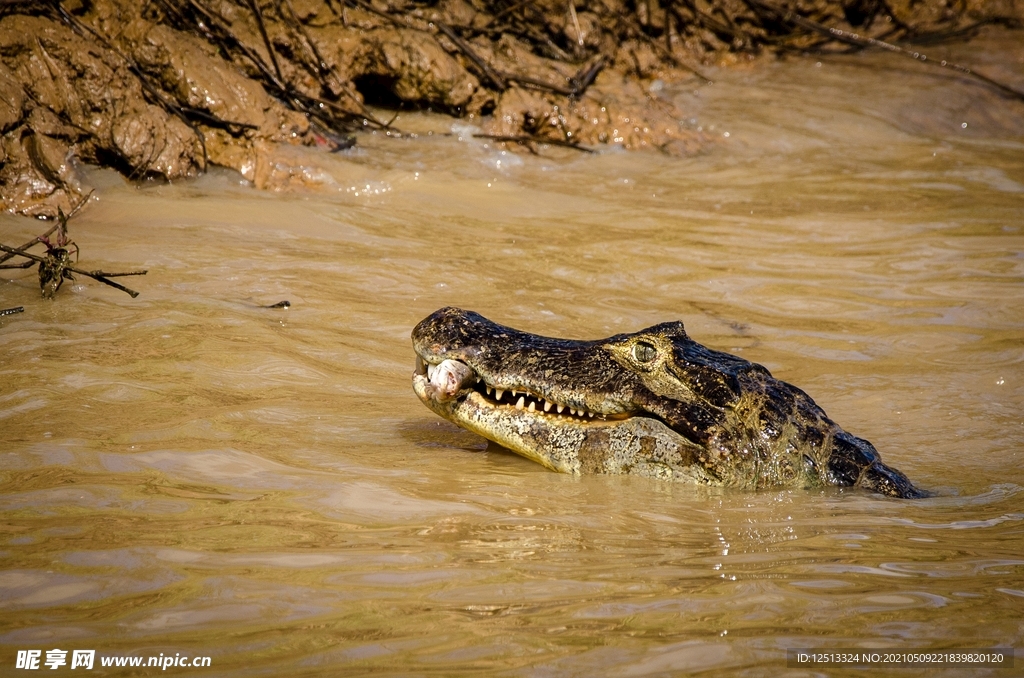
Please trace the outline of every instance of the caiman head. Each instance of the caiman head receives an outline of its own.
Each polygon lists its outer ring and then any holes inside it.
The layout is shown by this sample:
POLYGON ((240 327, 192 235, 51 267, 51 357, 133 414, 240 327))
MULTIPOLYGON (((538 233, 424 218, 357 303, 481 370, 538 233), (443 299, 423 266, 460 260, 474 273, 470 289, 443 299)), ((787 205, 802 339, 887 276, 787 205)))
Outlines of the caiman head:
POLYGON ((624 473, 707 484, 751 488, 777 486, 856 485, 899 498, 925 496, 899 472, 882 464, 871 444, 842 430, 801 390, 773 378, 766 368, 729 354, 711 350, 689 338, 680 322, 666 322, 632 334, 621 334, 597 341, 578 341, 542 337, 499 325, 473 312, 447 306, 428 316, 413 329, 412 338, 417 357, 412 386, 421 400, 438 415, 549 468, 566 473, 624 473))

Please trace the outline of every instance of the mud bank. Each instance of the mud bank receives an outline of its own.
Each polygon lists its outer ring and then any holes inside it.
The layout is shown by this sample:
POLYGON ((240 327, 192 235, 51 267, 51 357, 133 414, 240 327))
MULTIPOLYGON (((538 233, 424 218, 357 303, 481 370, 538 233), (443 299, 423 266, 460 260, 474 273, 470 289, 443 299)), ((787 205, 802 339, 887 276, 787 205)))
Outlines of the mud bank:
POLYGON ((826 0, 771 2, 737 0, 651 1, 602 0, 598 3, 443 0, 439 3, 371 0, 84 0, 39 2, 15 0, 0 5, 0 204, 7 211, 49 218, 69 209, 88 191, 76 168, 80 161, 114 167, 128 178, 173 180, 196 175, 212 164, 235 169, 259 188, 281 188, 304 180, 275 154, 281 144, 319 145, 334 151, 356 143, 358 130, 373 129, 401 135, 366 107, 426 107, 479 121, 486 133, 509 143, 579 145, 619 144, 630 149, 657 149, 674 155, 695 152, 702 141, 684 122, 686 114, 658 97, 654 80, 699 77, 702 64, 735 62, 765 53, 847 50, 859 46, 826 29, 890 41, 961 39, 986 22, 1020 27, 1024 12, 1021 0, 947 2, 943 0, 826 0))

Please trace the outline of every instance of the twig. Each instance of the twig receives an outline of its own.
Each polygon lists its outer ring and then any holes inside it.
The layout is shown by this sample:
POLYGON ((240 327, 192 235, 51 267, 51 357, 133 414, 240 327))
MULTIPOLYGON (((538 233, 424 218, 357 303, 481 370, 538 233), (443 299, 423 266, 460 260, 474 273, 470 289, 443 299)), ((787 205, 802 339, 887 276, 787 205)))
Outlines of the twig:
POLYGON ((125 272, 105 272, 101 270, 95 270, 90 273, 90 275, 98 277, 118 277, 142 275, 147 275, 148 270, 133 271, 125 272))
MULTIPOLYGON (((735 28, 720 22, 708 14, 699 10, 696 5, 692 0, 683 0, 693 14, 696 22, 705 28, 719 35, 727 35, 731 39, 742 39, 746 37, 737 32, 735 28)), ((679 9, 673 6, 671 10, 679 17, 679 9)))
POLYGON ((576 150, 587 153, 596 153, 593 149, 587 148, 576 143, 527 135, 502 135, 474 134, 473 138, 480 138, 489 139, 502 142, 511 142, 525 145, 530 143, 541 144, 547 144, 576 150))
POLYGON ((275 88, 283 92, 287 88, 280 78, 272 72, 259 55, 251 50, 234 35, 221 19, 216 16, 196 0, 186 0, 193 9, 205 16, 210 27, 220 32, 222 37, 218 38, 213 31, 199 23, 200 29, 205 29, 204 33, 210 41, 222 44, 226 41, 243 53, 275 88))
POLYGON ((936 44, 950 40, 963 37, 973 37, 981 27, 999 22, 993 18, 988 18, 973 23, 959 29, 953 29, 946 31, 938 31, 926 33, 919 33, 909 32, 904 36, 903 41, 914 44, 925 45, 936 44))
MULTIPOLYGON (((63 217, 63 223, 59 221, 55 228, 60 227, 62 224, 66 229, 66 222, 77 214, 88 202, 95 192, 95 189, 91 189, 71 210, 67 215, 63 217)), ((42 237, 47 237, 53 230, 43 235, 42 237)))
MULTIPOLYGON (((520 21, 518 16, 512 18, 516 20, 514 28, 520 33, 517 37, 529 37, 536 45, 546 47, 549 51, 558 60, 567 62, 572 61, 572 57, 556 45, 549 36, 541 32, 526 19, 525 14, 520 21)), ((531 12, 533 16, 533 20, 542 25, 546 24, 542 14, 533 3, 524 3, 522 8, 531 12)))
POLYGON ((521 1, 509 7, 494 15, 488 23, 488 24, 492 23, 517 10, 534 1, 532 0, 521 0, 521 1))
MULTIPOLYGON (((37 244, 41 243, 59 228, 66 227, 66 222, 81 210, 87 203, 94 193, 96 189, 92 189, 76 204, 66 216, 59 210, 60 220, 47 231, 21 246, 17 248, 19 254, 37 244)), ((19 269, 28 268, 32 265, 33 261, 27 261, 21 264, 7 265, 0 265, 0 269, 19 269)), ((16 256, 16 254, 10 253, 6 253, 0 256, 0 264, 16 256)))
POLYGON ((455 33, 453 29, 442 22, 436 22, 437 28, 449 38, 462 53, 474 63, 481 72, 485 78, 491 82, 498 91, 505 91, 508 87, 506 78, 493 69, 464 41, 455 33))
MULTIPOLYGON (((443 33, 455 46, 459 51, 475 65, 481 76, 500 92, 507 90, 510 81, 567 96, 572 96, 579 93, 576 88, 570 89, 525 76, 505 72, 491 66, 464 40, 458 35, 452 27, 443 22, 433 22, 439 32, 443 33)), ((416 30, 423 30, 400 20, 392 15, 377 10, 363 0, 351 0, 360 7, 394 22, 398 25, 416 30)))
MULTIPOLYGON (((708 84, 714 83, 709 77, 705 75, 695 67, 688 65, 659 43, 651 38, 641 31, 639 34, 644 41, 670 61, 677 67, 688 71, 695 75, 708 84)), ((670 5, 666 11, 670 10, 680 24, 686 24, 687 20, 674 5, 670 5)))
POLYGON ((572 96, 576 94, 575 90, 552 84, 526 76, 508 73, 503 73, 503 75, 508 81, 517 83, 539 89, 549 91, 566 96, 572 96))
POLYGON ((568 8, 571 19, 577 38, 577 45, 574 49, 578 57, 585 44, 581 28, 575 8, 575 0, 568 0, 568 8))
MULTIPOLYGON (((92 272, 65 265, 65 269, 74 273, 87 276, 105 284, 123 291, 127 293, 133 298, 137 297, 139 293, 109 279, 106 276, 131 275, 145 275, 147 271, 141 271, 119 274, 115 273, 113 274, 98 272, 92 272)), ((0 244, 0 250, 19 256, 28 258, 40 263, 46 263, 47 259, 28 252, 22 251, 0 244)))
POLYGON ((593 82, 606 63, 605 57, 601 55, 588 67, 582 68, 568 80, 572 89, 572 96, 581 96, 585 91, 593 82))
MULTIPOLYGON (((83 272, 69 267, 69 270, 78 273, 82 273, 102 283, 128 293, 133 298, 139 297, 139 292, 135 291, 109 279, 103 276, 92 275, 86 272, 83 272)), ((141 274, 145 274, 144 270, 141 274)))
MULTIPOLYGON (((9 249, 7 254, 0 255, 0 263, 1 263, 21 254, 25 250, 35 245, 40 243, 42 238, 46 238, 59 228, 60 224, 58 223, 53 226, 47 231, 40 236, 38 236, 21 246, 15 249, 14 252, 9 252, 9 249)), ((15 267, 22 268, 21 264, 15 267)))
MULTIPOLYGON (((0 264, 0 270, 25 269, 29 268, 35 263, 31 261, 26 261, 19 264, 0 264)), ((9 257, 14 255, 5 255, 3 256, 9 257)))
MULTIPOLYGON (((225 20, 216 15, 197 0, 184 0, 200 18, 191 21, 202 33, 206 39, 220 46, 225 52, 238 51, 253 64, 263 77, 262 84, 269 92, 312 121, 318 121, 323 128, 338 134, 346 133, 343 120, 339 120, 331 111, 336 110, 352 119, 356 116, 334 103, 304 94, 288 86, 267 65, 257 52, 245 45, 228 27, 225 20)), ((334 151, 349 147, 354 144, 354 139, 348 138, 335 140, 331 134, 323 133, 336 147, 334 151)), ((169 0, 159 0, 180 16, 182 22, 190 21, 168 4, 169 0)))
POLYGON ((204 110, 187 107, 180 107, 180 110, 187 116, 199 119, 210 127, 226 129, 230 132, 231 128, 248 129, 259 129, 257 125, 246 123, 221 119, 204 110))
POLYGON ((329 89, 327 85, 327 76, 334 78, 337 87, 356 105, 363 116, 375 125, 385 129, 390 128, 390 123, 385 124, 380 122, 374 115, 367 110, 363 102, 351 92, 350 83, 342 81, 335 73, 333 68, 321 54, 312 38, 299 19, 290 0, 283 0, 278 7, 282 4, 287 7, 290 18, 294 26, 302 37, 304 43, 312 54, 316 71, 325 89, 329 89))
POLYGON ((980 80, 1010 96, 1024 101, 1024 93, 964 66, 943 60, 938 61, 930 59, 924 54, 920 52, 907 50, 894 44, 848 32, 837 28, 831 28, 800 16, 790 10, 776 7, 762 0, 746 0, 751 4, 773 13, 786 22, 845 43, 862 47, 876 47, 928 64, 953 70, 967 76, 980 80))
POLYGON ((160 105, 164 110, 178 118, 193 131, 200 143, 203 153, 203 172, 209 163, 204 134, 195 124, 191 122, 179 106, 168 101, 164 92, 151 85, 139 66, 134 60, 124 54, 96 31, 89 26, 78 20, 63 8, 59 0, 53 0, 61 19, 81 36, 83 30, 91 35, 105 47, 122 59, 127 65, 130 71, 135 75, 143 89, 151 95, 160 105))
POLYGON ((369 3, 364 0, 351 0, 358 7, 382 17, 399 26, 416 30, 422 30, 402 19, 391 14, 378 10, 369 3))
POLYGON ((278 62, 261 13, 256 0, 247 0, 253 14, 264 42, 278 79, 284 83, 284 78, 278 62))

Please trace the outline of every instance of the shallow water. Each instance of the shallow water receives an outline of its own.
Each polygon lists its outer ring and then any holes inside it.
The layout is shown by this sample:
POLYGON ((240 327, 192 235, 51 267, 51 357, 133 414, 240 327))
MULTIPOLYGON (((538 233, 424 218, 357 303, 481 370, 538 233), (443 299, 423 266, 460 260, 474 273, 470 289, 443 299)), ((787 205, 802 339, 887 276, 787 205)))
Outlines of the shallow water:
MULTIPOLYGON (((0 319, 0 674, 14 673, 16 650, 95 649, 98 656, 209 655, 211 668, 168 671, 209 675, 434 675, 615 676, 711 673, 812 675, 785 665, 786 648, 1020 648, 1024 639, 1024 303, 1024 107, 975 85, 879 54, 760 64, 669 87, 710 142, 706 154, 686 159, 608 151, 593 155, 548 149, 539 156, 503 152, 444 118, 405 113, 396 124, 421 133, 414 139, 362 138, 360 149, 334 156, 296 150, 289 159, 320 187, 285 193, 258 193, 227 172, 190 183, 134 189, 106 171, 91 175, 100 196, 70 225, 86 268, 149 268, 148 276, 124 281, 143 294, 136 299, 89 281, 66 285, 53 302, 39 300, 33 272, 3 276, 0 307, 25 305, 25 313, 0 319), (921 501, 892 500, 852 490, 724 492, 640 479, 557 475, 436 418, 412 395, 410 330, 425 314, 449 304, 471 308, 501 323, 548 335, 591 339, 679 318, 700 342, 759 362, 811 394, 842 427, 875 443, 885 460, 939 496, 921 501), (287 298, 288 310, 259 308, 287 298)), ((932 49, 977 64, 1024 89, 1024 52, 1013 35, 993 34, 973 47, 932 49)), ((3 216, 0 241, 21 243, 42 229, 35 222, 3 216)), ((100 669, 96 675, 152 675, 157 670, 100 669)))

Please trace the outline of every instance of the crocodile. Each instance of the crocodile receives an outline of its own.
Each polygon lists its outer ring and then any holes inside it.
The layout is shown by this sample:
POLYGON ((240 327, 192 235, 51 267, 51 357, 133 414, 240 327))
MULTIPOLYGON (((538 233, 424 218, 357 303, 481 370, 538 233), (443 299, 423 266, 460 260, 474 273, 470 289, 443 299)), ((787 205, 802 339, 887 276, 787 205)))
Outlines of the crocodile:
POLYGON ((566 340, 535 335, 497 324, 474 312, 446 306, 421 321, 411 333, 417 362, 412 379, 415 393, 436 414, 555 471, 573 474, 628 474, 707 485, 743 488, 847 486, 901 498, 921 498, 929 494, 913 485, 903 473, 884 464, 872 444, 841 429, 803 390, 774 378, 767 368, 730 354, 710 349, 689 338, 681 321, 662 323, 640 331, 593 341, 566 340))

